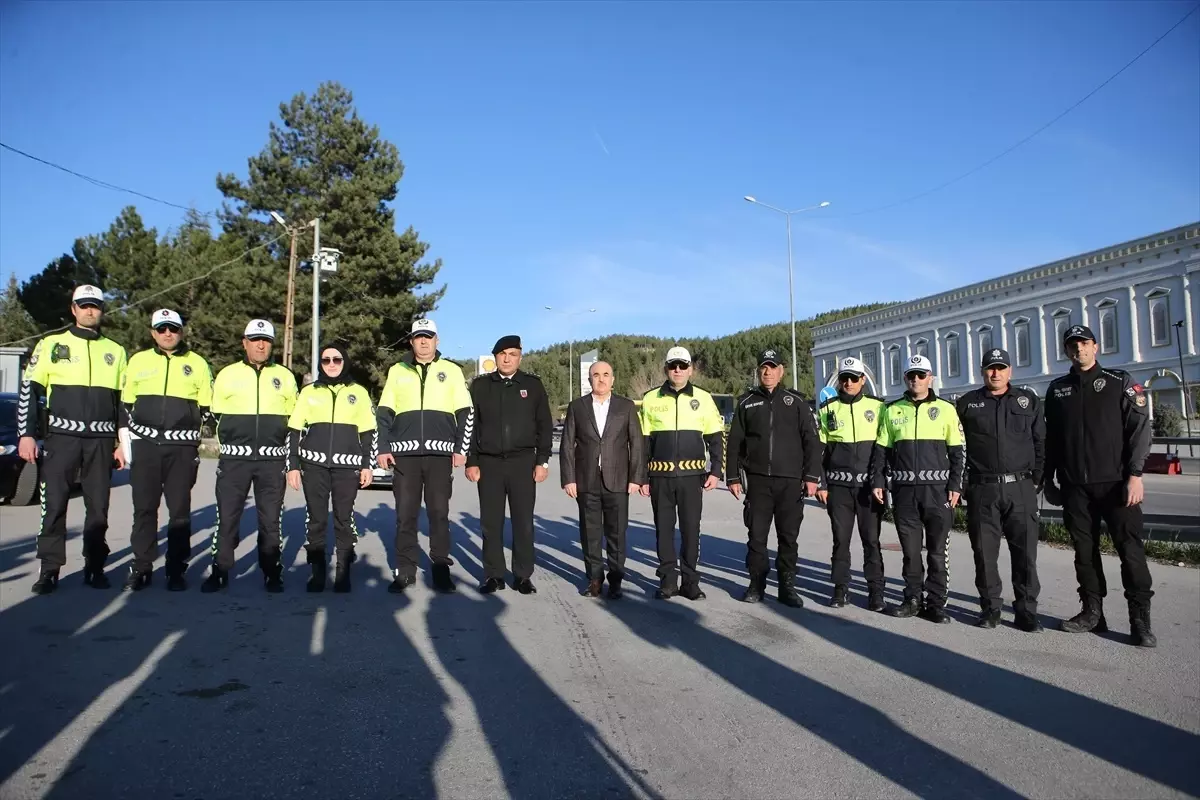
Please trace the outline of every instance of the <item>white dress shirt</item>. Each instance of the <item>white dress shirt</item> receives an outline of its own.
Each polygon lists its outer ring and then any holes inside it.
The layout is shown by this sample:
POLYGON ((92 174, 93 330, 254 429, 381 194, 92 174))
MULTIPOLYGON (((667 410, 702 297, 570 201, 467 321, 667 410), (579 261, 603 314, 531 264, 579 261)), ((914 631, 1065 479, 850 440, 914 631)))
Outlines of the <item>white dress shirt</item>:
MULTIPOLYGON (((611 405, 611 395, 601 402, 593 397, 592 402, 592 407, 597 428, 602 438, 605 428, 609 409, 611 405)), ((602 466, 602 455, 597 462, 602 466)))

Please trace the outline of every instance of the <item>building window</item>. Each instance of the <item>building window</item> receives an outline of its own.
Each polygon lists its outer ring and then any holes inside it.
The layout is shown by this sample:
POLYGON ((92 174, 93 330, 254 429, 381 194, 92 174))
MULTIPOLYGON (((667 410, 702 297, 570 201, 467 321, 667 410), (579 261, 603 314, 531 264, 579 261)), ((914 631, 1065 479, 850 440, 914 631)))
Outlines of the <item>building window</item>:
POLYGON ((1056 357, 1059 362, 1067 361, 1067 355, 1064 348, 1064 343, 1063 339, 1067 330, 1071 325, 1071 315, 1069 310, 1061 309, 1054 313, 1054 322, 1056 357))
POLYGON ((888 352, 888 374, 889 385, 897 387, 900 383, 901 373, 901 365, 900 350, 897 345, 893 345, 888 352))
POLYGON ((1100 351, 1104 354, 1116 353, 1119 349, 1119 341, 1117 323, 1117 315, 1116 300, 1107 299, 1098 303, 1099 313, 1099 321, 1100 351))
POLYGON ((922 338, 915 341, 913 354, 928 357, 928 340, 923 338, 922 338))
POLYGON ((987 352, 993 349, 993 336, 991 326, 982 326, 979 330, 979 336, 980 358, 982 359, 987 352))
POLYGON ((831 378, 835 376, 833 374, 836 367, 836 357, 828 357, 823 360, 823 376, 826 382, 831 378))
POLYGON ((874 349, 861 352, 861 358, 865 366, 869 372, 872 380, 877 381, 879 377, 877 367, 877 351, 874 349))
POLYGON ((1030 362, 1030 340, 1029 321, 1025 318, 1019 318, 1014 321, 1013 327, 1015 346, 1015 352, 1014 357, 1016 366, 1028 366, 1030 362))
POLYGON ((957 333, 952 333, 947 335, 946 344, 946 371, 948 377, 959 377, 961 372, 961 364, 960 354, 959 337, 957 333))
POLYGON ((1150 317, 1151 339, 1152 346, 1164 346, 1170 344, 1170 328, 1168 290, 1157 289, 1148 294, 1150 317))

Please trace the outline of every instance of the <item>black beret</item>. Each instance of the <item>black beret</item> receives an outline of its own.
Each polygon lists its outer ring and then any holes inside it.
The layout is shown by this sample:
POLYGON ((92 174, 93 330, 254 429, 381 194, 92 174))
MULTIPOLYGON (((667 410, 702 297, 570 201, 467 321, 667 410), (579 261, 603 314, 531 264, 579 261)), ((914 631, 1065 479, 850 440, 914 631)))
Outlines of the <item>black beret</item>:
POLYGON ((493 348, 492 353, 494 355, 511 348, 521 349, 521 341, 519 336, 515 335, 507 335, 498 339, 493 348))

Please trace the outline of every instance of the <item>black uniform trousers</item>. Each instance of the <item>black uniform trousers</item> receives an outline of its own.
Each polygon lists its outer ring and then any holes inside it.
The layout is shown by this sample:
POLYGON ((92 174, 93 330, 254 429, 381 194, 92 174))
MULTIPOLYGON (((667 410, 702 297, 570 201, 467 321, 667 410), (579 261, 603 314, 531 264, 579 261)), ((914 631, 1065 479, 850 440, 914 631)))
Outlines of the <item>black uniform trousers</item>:
POLYGON ((512 531, 512 573, 516 580, 530 579, 534 570, 534 526, 533 522, 536 488, 533 473, 535 466, 535 454, 531 452, 504 458, 481 455, 477 458, 480 474, 478 485, 483 557, 485 577, 503 579, 506 573, 504 550, 504 536, 505 506, 507 502, 512 531))
POLYGON ((182 575, 187 567, 191 551, 191 492, 197 478, 199 458, 197 445, 158 443, 138 438, 131 445, 130 479, 133 505, 133 528, 130 536, 134 560, 134 572, 151 572, 157 556, 158 513, 160 502, 165 495, 168 511, 166 570, 167 575, 182 575))
POLYGON ((429 557, 432 564, 450 565, 449 505, 453 486, 453 469, 451 455, 426 455, 422 456, 396 456, 393 471, 393 492, 396 504, 396 532, 394 546, 396 576, 415 579, 420 557, 420 547, 418 539, 418 520, 423 498, 429 525, 429 557))
POLYGON ((680 572, 684 585, 699 585, 698 563, 700 542, 700 524, 706 475, 675 477, 651 477, 650 482, 650 494, 657 537, 658 577, 675 579, 680 572), (675 542, 675 528, 677 517, 681 536, 678 564, 675 542))
POLYGON ((607 569, 610 583, 623 580, 626 555, 626 534, 628 522, 629 496, 627 492, 611 492, 603 489, 597 492, 580 492, 577 497, 580 523, 580 534, 587 576, 589 580, 604 580, 605 568, 603 547, 607 546, 607 569))
POLYGON ((1142 506, 1125 507, 1125 482, 1062 486, 1064 521, 1071 536, 1075 552, 1075 569, 1081 595, 1101 599, 1106 596, 1107 588, 1102 566, 1100 546, 1102 520, 1106 523, 1108 532, 1120 558, 1120 570, 1125 597, 1132 608, 1148 609, 1153 595, 1152 582, 1144 551, 1142 506))
POLYGON ((286 482, 283 460, 246 460, 222 458, 219 462, 216 483, 218 523, 212 546, 215 566, 225 572, 233 570, 241 518, 252 486, 257 516, 257 543, 259 567, 264 571, 277 568, 280 563, 282 513, 286 482))
POLYGON ((101 568, 110 551, 106 541, 114 443, 113 438, 85 438, 53 433, 46 436, 41 457, 41 484, 42 526, 37 541, 37 556, 41 560, 43 570, 58 570, 66 564, 66 514, 73 484, 78 480, 81 485, 85 507, 85 520, 83 532, 83 556, 92 568, 101 568))
POLYGON ((357 531, 353 516, 354 503, 360 487, 360 469, 332 468, 314 464, 303 464, 302 469, 302 482, 306 503, 306 550, 323 558, 326 551, 326 539, 331 499, 334 519, 335 548, 338 553, 354 550, 357 538, 357 531))
POLYGON ((772 523, 774 522, 778 546, 775 567, 780 576, 795 575, 797 563, 797 540, 804 513, 804 484, 802 479, 752 474, 747 474, 745 487, 747 499, 746 507, 749 518, 746 566, 751 580, 765 579, 771 569, 768 554, 768 539, 772 523))
POLYGON ((905 485, 893 486, 892 495, 894 520, 902 548, 903 577, 905 581, 905 599, 920 599, 923 588, 925 604, 943 607, 947 601, 949 562, 947 542, 953 519, 953 509, 949 508, 947 487, 943 485, 905 485), (928 571, 926 576, 921 556, 923 545, 927 551, 928 571))
POLYGON ((849 585, 851 577, 850 543, 856 520, 863 553, 863 569, 869 591, 876 593, 882 592, 884 588, 884 569, 879 538, 885 506, 875 501, 870 487, 866 485, 857 486, 830 485, 828 489, 827 510, 831 523, 833 542, 831 563, 832 571, 832 582, 836 585, 849 585))
POLYGON ((1036 487, 1031 478, 1009 483, 981 483, 969 485, 966 493, 968 531, 974 555, 976 576, 975 584, 979 593, 981 610, 985 612, 999 612, 1003 605, 1003 587, 998 568, 1000 541, 1007 538, 1011 562, 1011 574, 1014 596, 1013 610, 1019 615, 1036 615, 1040 585, 1036 568, 1037 547, 1040 530, 1036 487))

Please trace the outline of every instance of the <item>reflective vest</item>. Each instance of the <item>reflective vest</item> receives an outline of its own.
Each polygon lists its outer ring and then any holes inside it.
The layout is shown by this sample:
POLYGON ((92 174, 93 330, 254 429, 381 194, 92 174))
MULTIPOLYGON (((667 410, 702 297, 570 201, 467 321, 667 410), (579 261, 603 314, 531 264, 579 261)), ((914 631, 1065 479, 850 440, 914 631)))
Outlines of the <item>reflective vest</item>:
POLYGON ((818 416, 820 438, 826 445, 823 458, 824 476, 827 485, 859 486, 870 482, 870 461, 884 415, 885 403, 877 397, 864 393, 852 396, 835 395, 821 404, 818 416))
POLYGON ((278 364, 268 363, 257 368, 244 360, 227 366, 219 372, 213 385, 211 412, 219 418, 217 433, 220 457, 249 460, 285 460, 287 455, 286 439, 288 419, 295 406, 297 391, 295 379, 290 370, 278 364))
POLYGON ((122 346, 95 331, 73 326, 66 331, 49 335, 38 342, 25 371, 18 399, 18 435, 37 437, 41 434, 37 398, 45 396, 48 415, 47 433, 93 438, 115 438, 120 417, 119 397, 127 362, 126 351, 122 346))
MULTIPOLYGON (((961 491, 964 457, 962 428, 954 405, 936 396, 931 390, 926 400, 915 402, 906 395, 886 405, 883 423, 880 428, 876 444, 883 446, 893 485, 945 485, 949 491, 961 491)), ((883 487, 882 464, 877 464, 875 486, 883 487)))
POLYGON ((647 452, 650 478, 709 474, 722 475, 724 421, 710 393, 689 383, 677 392, 668 383, 645 394, 642 400, 639 416, 642 431, 647 440, 647 452), (706 463, 706 439, 708 454, 711 464, 706 463))
POLYGON ((321 466, 329 468, 369 468, 373 460, 372 451, 376 419, 368 391, 357 383, 334 384, 314 383, 302 388, 288 423, 290 456, 288 467, 294 469, 299 464, 321 466))
POLYGON ((378 405, 379 452, 396 456, 450 455, 469 451, 474 422, 469 412, 474 406, 461 369, 436 353, 434 361, 424 365, 415 362, 413 355, 409 353, 390 368, 378 405), (464 423, 459 425, 459 415, 464 423))
POLYGON ((157 443, 178 443, 199 444, 203 417, 211 405, 213 377, 208 362, 193 351, 183 346, 170 355, 155 348, 141 351, 130 357, 121 399, 127 419, 121 424, 140 438, 157 443))

